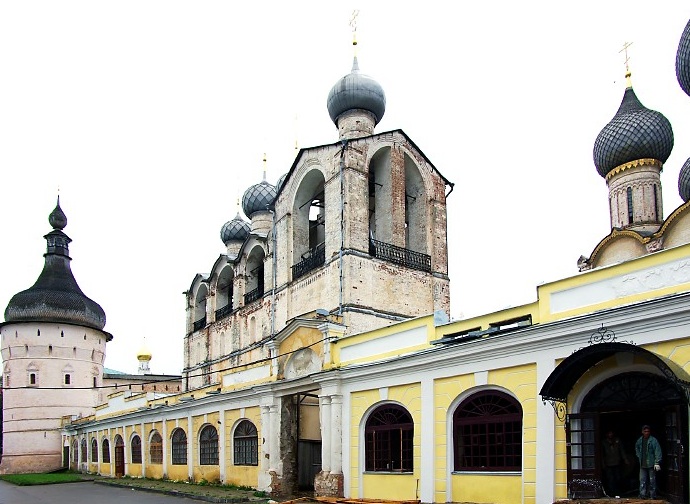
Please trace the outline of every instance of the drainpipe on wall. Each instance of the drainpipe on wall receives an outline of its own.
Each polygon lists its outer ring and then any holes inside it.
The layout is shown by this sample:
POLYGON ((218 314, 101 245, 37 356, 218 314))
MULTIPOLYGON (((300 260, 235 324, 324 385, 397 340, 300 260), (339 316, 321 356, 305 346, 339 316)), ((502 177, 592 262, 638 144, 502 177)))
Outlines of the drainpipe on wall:
POLYGON ((343 257, 345 228, 344 215, 344 180, 343 176, 344 168, 344 159, 345 151, 348 142, 347 139, 342 139, 341 142, 340 164, 339 168, 340 172, 340 189, 341 193, 340 204, 341 220, 340 227, 341 234, 340 239, 339 262, 339 300, 338 315, 342 317, 343 307, 343 294, 344 284, 343 257))
POLYGON ((270 210, 272 214, 272 219, 273 223, 272 230, 273 259, 272 278, 271 307, 271 321, 270 336, 272 340, 275 336, 275 294, 277 279, 277 250, 276 245, 277 241, 276 232, 276 214, 274 209, 270 210))

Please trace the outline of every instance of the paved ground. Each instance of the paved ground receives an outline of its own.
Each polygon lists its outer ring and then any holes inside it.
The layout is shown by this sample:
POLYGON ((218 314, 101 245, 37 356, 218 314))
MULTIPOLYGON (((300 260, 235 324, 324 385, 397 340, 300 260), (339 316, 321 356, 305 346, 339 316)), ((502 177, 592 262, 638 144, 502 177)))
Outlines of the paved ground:
POLYGON ((163 494, 139 491, 128 488, 124 488, 95 484, 91 482, 60 484, 54 485, 17 486, 0 480, 0 504, 70 504, 81 503, 104 504, 125 504, 135 502, 139 504, 189 504, 203 502, 198 500, 167 495, 163 494))

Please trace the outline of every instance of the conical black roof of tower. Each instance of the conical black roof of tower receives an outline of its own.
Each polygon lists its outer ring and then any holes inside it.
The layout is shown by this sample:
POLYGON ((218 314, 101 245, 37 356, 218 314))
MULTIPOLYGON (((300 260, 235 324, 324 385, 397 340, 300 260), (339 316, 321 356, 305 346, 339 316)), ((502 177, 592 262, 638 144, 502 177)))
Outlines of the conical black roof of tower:
POLYGON ((84 326, 100 330, 105 326, 106 319, 105 314, 100 305, 84 295, 71 272, 68 246, 71 240, 63 231, 67 223, 66 217, 60 206, 58 197, 57 205, 48 218, 53 230, 44 236, 47 242, 44 268, 33 286, 14 295, 6 307, 4 317, 6 322, 60 322, 84 326))

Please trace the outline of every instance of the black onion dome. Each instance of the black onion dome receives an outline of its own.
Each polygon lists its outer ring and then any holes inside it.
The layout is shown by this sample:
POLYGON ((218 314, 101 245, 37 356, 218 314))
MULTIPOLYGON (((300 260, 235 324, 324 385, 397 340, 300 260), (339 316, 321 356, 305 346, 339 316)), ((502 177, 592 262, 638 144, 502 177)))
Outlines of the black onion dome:
POLYGON ((688 21, 679 41, 676 57, 676 75, 680 86, 686 94, 690 95, 690 21, 688 21))
POLYGON ((277 195, 276 188, 265 180, 263 181, 248 188, 245 192, 242 199, 242 207, 244 214, 250 217, 255 212, 268 210, 277 195))
POLYGON ((53 230, 43 237, 48 241, 44 267, 33 287, 13 295, 5 310, 4 317, 6 322, 59 322, 79 325, 102 330, 107 319, 101 306, 83 294, 71 272, 68 245, 72 240, 62 231, 68 222, 59 204, 59 199, 58 204, 48 218, 53 230))
POLYGON ((681 169, 679 174, 678 185, 679 194, 684 202, 688 202, 690 199, 690 157, 685 162, 681 169))
POLYGON ((236 216, 232 220, 225 223, 222 227, 220 233, 221 240, 227 245, 231 241, 244 241, 249 236, 250 228, 249 223, 242 218, 238 212, 236 216))
POLYGON ((373 113, 376 125, 381 120, 385 112, 386 100, 384 91, 380 84, 370 77, 360 73, 356 56, 353 62, 352 71, 337 81, 330 91, 327 100, 327 108, 332 121, 337 124, 337 118, 346 111, 356 109, 363 109, 373 113))
POLYGON ((279 178, 276 185, 276 193, 279 192, 284 184, 288 174, 286 171, 286 173, 279 177, 279 178))
POLYGON ((613 118, 601 131, 596 139, 593 151, 594 163, 600 175, 604 178, 613 169, 623 164, 636 160, 650 158, 664 163, 669 157, 674 144, 674 139, 671 125, 664 115, 659 112, 648 109, 641 104, 631 87, 627 87, 621 105, 613 118))

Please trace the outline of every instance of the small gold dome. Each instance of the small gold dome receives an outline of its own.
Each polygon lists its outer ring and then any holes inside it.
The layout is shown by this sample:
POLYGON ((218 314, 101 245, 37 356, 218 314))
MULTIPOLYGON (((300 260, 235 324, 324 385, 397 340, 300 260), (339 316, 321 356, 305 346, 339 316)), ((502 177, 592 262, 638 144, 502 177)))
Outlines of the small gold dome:
POLYGON ((140 361, 149 361, 152 359, 152 355, 150 350, 148 348, 144 342, 137 352, 137 359, 140 361))

